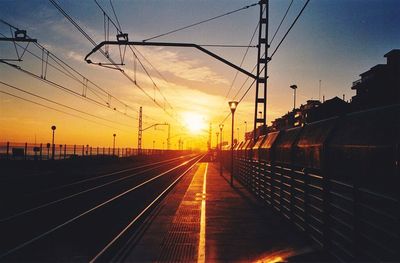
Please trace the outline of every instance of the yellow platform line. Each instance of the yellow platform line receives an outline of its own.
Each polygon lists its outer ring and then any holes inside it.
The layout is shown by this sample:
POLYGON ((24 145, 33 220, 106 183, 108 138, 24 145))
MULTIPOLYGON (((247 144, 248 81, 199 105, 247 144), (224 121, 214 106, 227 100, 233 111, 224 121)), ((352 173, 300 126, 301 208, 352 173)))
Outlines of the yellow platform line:
POLYGON ((203 177, 203 184, 202 195, 201 210, 200 231, 199 241, 198 252, 198 258, 197 262, 200 263, 205 263, 206 237, 205 239, 206 231, 206 182, 208 167, 208 163, 206 163, 206 166, 203 177))

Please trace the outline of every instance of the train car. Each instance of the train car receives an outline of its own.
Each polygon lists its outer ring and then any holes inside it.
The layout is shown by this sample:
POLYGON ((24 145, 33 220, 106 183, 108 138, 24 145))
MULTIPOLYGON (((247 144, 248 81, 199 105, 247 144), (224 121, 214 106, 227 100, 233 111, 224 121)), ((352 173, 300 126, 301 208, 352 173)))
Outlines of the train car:
POLYGON ((289 166, 292 164, 293 160, 293 149, 298 140, 299 137, 302 131, 303 127, 297 127, 295 128, 287 129, 282 135, 277 138, 275 146, 275 162, 281 164, 287 165, 289 166))
POLYGON ((323 164, 324 158, 323 158, 325 147, 327 140, 332 133, 334 129, 337 125, 339 118, 337 117, 332 118, 308 124, 304 127, 294 148, 294 157, 293 164, 294 166, 316 170, 321 170, 323 164))
POLYGON ((266 135, 262 135, 258 137, 256 143, 254 144, 252 148, 251 159, 258 160, 259 160, 259 150, 260 148, 267 136, 266 135))
POLYGON ((252 157, 252 148, 254 144, 254 143, 253 139, 252 139, 248 141, 248 143, 244 149, 245 157, 245 159, 250 160, 252 157))
POLYGON ((284 131, 275 131, 277 132, 272 132, 268 133, 268 134, 263 142, 260 147, 259 152, 259 160, 264 162, 271 163, 272 163, 274 156, 274 150, 275 142, 276 142, 279 135, 283 134, 284 131))

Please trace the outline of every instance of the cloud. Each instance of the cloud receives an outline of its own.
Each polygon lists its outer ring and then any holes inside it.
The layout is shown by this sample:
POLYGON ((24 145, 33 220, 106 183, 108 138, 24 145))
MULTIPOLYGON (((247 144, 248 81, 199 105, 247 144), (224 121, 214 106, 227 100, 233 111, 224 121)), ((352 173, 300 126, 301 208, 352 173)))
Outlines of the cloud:
POLYGON ((183 56, 178 52, 173 52, 164 48, 154 48, 151 53, 147 50, 141 50, 140 53, 144 55, 158 70, 164 73, 170 73, 176 77, 190 81, 206 82, 210 82, 216 84, 222 84, 226 85, 230 82, 225 78, 214 72, 213 70, 206 66, 202 66, 203 63, 199 60, 195 59, 190 59, 183 56))

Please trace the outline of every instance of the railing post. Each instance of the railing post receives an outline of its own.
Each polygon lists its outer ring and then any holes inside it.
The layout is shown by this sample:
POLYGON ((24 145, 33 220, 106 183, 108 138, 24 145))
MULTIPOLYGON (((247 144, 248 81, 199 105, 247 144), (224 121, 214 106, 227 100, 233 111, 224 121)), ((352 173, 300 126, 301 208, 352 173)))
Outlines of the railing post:
POLYGON ((118 148, 118 157, 120 157, 120 148, 118 148))
POLYGON ((64 146, 64 159, 66 159, 66 148, 67 148, 65 143, 64 146))
POLYGON ((305 229, 308 234, 309 232, 309 218, 308 220, 309 214, 309 210, 308 206, 310 189, 309 188, 309 173, 307 168, 304 168, 304 201, 304 213, 305 229))
POLYGON ((7 146, 6 153, 7 161, 9 158, 9 152, 10 144, 11 143, 7 142, 7 146))
POLYGON ((296 173, 295 170, 294 166, 293 165, 291 169, 290 184, 290 197, 289 201, 290 215, 290 219, 294 224, 294 200, 295 202, 294 193, 294 184, 295 180, 294 178, 296 173))
POLYGON ((39 152, 40 150, 40 155, 39 160, 42 160, 42 154, 43 146, 41 142, 40 144, 40 148, 39 152))
POLYGON ((25 143, 24 156, 24 160, 27 160, 27 150, 28 146, 27 148, 27 143, 25 143))
POLYGON ((60 145, 59 156, 59 160, 63 159, 62 158, 62 147, 63 147, 61 143, 60 145))
POLYGON ((111 154, 110 149, 112 148, 108 147, 108 153, 109 157, 111 154))
POLYGON ((86 146, 82 145, 82 156, 85 156, 85 147, 86 146))
POLYGON ((92 156, 92 146, 90 146, 90 156, 92 156))
POLYGON ((97 150, 97 155, 99 155, 99 147, 97 146, 96 152, 97 150))
POLYGON ((76 153, 76 144, 74 144, 74 149, 73 147, 74 155, 75 157, 76 153))

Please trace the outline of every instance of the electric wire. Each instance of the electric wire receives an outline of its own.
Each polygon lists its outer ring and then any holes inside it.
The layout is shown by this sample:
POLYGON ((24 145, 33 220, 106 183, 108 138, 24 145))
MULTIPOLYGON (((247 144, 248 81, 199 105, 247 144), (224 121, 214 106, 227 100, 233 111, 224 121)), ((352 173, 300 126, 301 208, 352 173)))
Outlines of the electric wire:
MULTIPOLYGON (((62 70, 51 63, 47 62, 48 65, 59 72, 67 76, 81 84, 85 85, 84 81, 79 79, 68 70, 69 69, 78 75, 84 80, 93 85, 102 92, 109 98, 113 99, 125 107, 137 112, 137 110, 131 106, 123 102, 99 86, 89 79, 73 68, 65 62, 60 58, 48 50, 38 43, 34 43, 37 47, 42 50, 42 52, 46 51, 49 58, 62 68, 62 70)), ((101 100, 106 103, 108 103, 108 101, 100 96, 99 94, 88 85, 87 84, 87 89, 88 89, 101 100)), ((43 58, 28 50, 27 49, 27 53, 28 53, 37 59, 43 62, 43 58)), ((13 26, 2 20, 0 21, 12 27, 17 30, 17 28, 13 26)), ((16 43, 19 47, 24 48, 20 44, 16 43)), ((5 34, 0 33, 1 36, 5 37, 5 34)), ((110 107, 110 105, 106 107, 110 107)), ((125 115, 127 114, 122 113, 125 115)))
POLYGON ((39 76, 34 73, 24 69, 21 67, 7 62, 0 59, 0 63, 6 64, 7 65, 28 75, 54 87, 64 91, 70 94, 79 98, 84 99, 95 104, 103 107, 113 111, 118 112, 128 117, 133 119, 137 119, 136 117, 126 114, 119 110, 115 108, 113 109, 101 103, 96 100, 86 97, 82 96, 83 95, 62 85, 41 77, 42 76, 39 76))
MULTIPOLYGON (((173 115, 169 112, 157 101, 147 92, 144 89, 141 85, 137 84, 137 82, 133 79, 118 66, 113 59, 106 54, 102 49, 98 50, 102 53, 105 58, 107 58, 114 67, 116 69, 120 71, 122 75, 123 75, 133 84, 137 87, 150 99, 169 116, 174 119, 178 121, 173 115)), ((97 46, 97 44, 74 20, 73 19, 73 18, 68 15, 55 0, 49 0, 64 17, 68 19, 68 20, 93 46, 97 46)), ((112 20, 111 18, 110 21, 114 24, 115 24, 112 20)))
POLYGON ((286 32, 279 43, 276 47, 274 51, 272 53, 270 57, 271 58, 273 57, 278 50, 281 45, 289 33, 300 17, 310 1, 311 0, 307 0, 306 2, 299 13, 294 20, 291 25, 286 32))
MULTIPOLYGON (((132 46, 129 46, 130 49, 135 57, 139 62, 142 68, 151 81, 153 85, 158 91, 161 95, 164 100, 173 111, 173 107, 172 106, 164 95, 161 90, 155 82, 151 76, 148 71, 135 53, 132 48, 132 46)), ((117 16, 111 0, 110 1, 111 6, 118 25, 119 26, 117 26, 107 13, 96 0, 94 0, 96 4, 107 18, 110 20, 116 29, 120 33, 122 34, 122 30, 117 16)), ((145 58, 143 54, 140 55, 149 63, 147 59, 145 58)), ((150 66, 154 68, 154 66, 152 65, 150 66)), ((155 100, 155 97, 152 99, 155 100)))
POLYGON ((112 4, 112 0, 109 1, 114 15, 117 23, 119 27, 120 32, 122 32, 122 28, 119 21, 118 16, 116 14, 113 3, 112 4))
POLYGON ((235 13, 249 8, 255 6, 259 4, 258 2, 253 4, 245 6, 235 10, 210 18, 191 24, 174 30, 169 31, 165 33, 161 34, 142 40, 144 42, 164 36, 169 35, 176 32, 180 31, 199 25, 216 19, 235 13))
POLYGON ((280 28, 284 21, 294 1, 295 0, 291 0, 291 1, 287 9, 286 10, 286 11, 277 28, 269 44, 270 46, 273 42, 273 41, 275 38, 280 29, 280 28))
POLYGON ((132 127, 132 126, 122 123, 104 118, 87 112, 80 110, 74 108, 64 104, 55 101, 25 90, 12 85, 8 84, 4 82, 0 81, 0 84, 27 94, 46 101, 69 109, 98 119, 120 125, 128 127, 132 127))
POLYGON ((103 126, 110 128, 119 130, 127 133, 131 133, 131 131, 127 131, 123 129, 113 127, 106 124, 100 123, 83 117, 75 114, 71 113, 43 104, 21 97, 17 95, 13 94, 0 90, 0 94, 1 93, 20 99, 24 101, 29 102, 36 105, 62 113, 68 115, 84 120, 90 122, 103 126))
MULTIPOLYGON (((307 0, 306 2, 293 22, 286 32, 272 54, 271 53, 270 59, 265 63, 269 63, 270 62, 272 58, 279 49, 279 48, 297 21, 302 14, 308 4, 310 0, 307 0)), ((248 88, 243 95, 239 101, 239 103, 243 100, 248 93, 251 88, 255 82, 256 80, 254 79, 250 86, 248 88)), ((221 123, 221 124, 225 122, 227 118, 232 114, 230 112, 223 120, 221 123)), ((260 72, 265 69, 265 65, 261 70, 260 72)))

